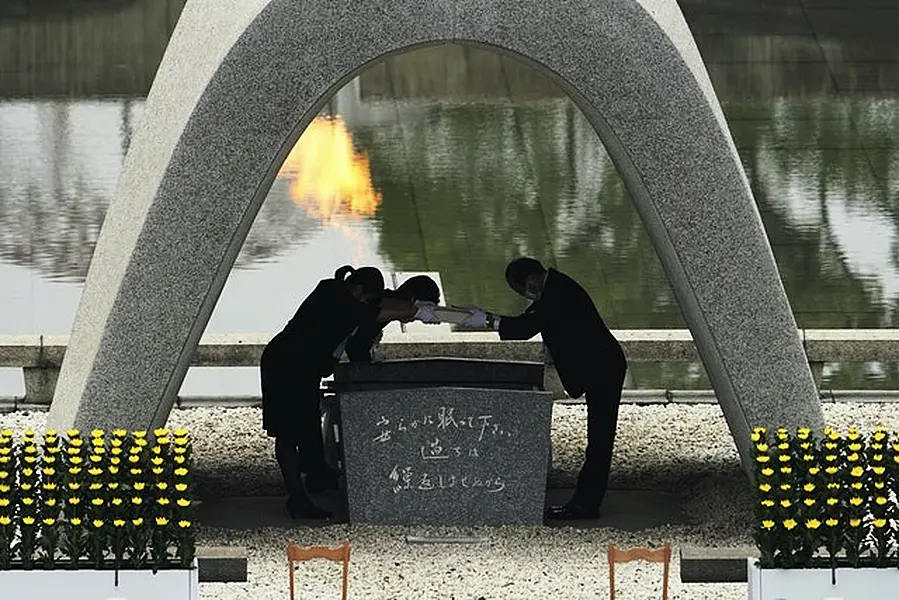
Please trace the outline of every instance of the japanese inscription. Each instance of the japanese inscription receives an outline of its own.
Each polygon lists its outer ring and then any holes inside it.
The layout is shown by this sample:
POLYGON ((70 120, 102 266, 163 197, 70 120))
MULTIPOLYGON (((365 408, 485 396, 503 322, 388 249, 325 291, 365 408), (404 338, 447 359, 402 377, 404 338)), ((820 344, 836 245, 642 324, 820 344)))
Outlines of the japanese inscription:
POLYGON ((479 413, 459 413, 454 407, 441 406, 435 411, 417 415, 398 417, 378 416, 374 424, 376 433, 371 442, 377 445, 395 444, 403 448, 417 447, 417 452, 406 460, 389 465, 384 474, 387 483, 394 494, 412 491, 435 492, 442 490, 468 490, 475 492, 495 493, 506 489, 506 483, 498 468, 497 461, 481 460, 485 452, 485 441, 496 451, 496 442, 513 437, 513 433, 491 414, 479 413))

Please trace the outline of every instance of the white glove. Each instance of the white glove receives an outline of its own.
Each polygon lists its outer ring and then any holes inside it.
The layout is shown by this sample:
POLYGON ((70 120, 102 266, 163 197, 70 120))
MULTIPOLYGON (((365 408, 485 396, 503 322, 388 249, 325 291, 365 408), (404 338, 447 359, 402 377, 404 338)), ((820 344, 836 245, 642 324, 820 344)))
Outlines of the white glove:
POLYGON ((439 324, 441 322, 434 312, 436 308, 436 304, 430 302, 416 301, 414 304, 416 308, 416 312, 413 318, 427 324, 439 324))
POLYGON ((464 320, 460 325, 464 327, 477 328, 485 328, 487 321, 487 312, 479 308, 473 308, 471 315, 464 320))

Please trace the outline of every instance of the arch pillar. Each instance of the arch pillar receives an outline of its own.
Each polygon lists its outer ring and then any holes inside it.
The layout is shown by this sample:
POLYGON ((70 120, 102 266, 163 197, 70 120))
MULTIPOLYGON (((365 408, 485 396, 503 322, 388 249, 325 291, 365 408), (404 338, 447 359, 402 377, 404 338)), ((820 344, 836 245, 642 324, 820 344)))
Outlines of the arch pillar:
POLYGON ((165 423, 199 341, 239 250, 285 156, 328 98, 365 66, 382 57, 432 43, 469 43, 509 53, 545 71, 566 89, 598 132, 632 196, 672 285, 746 467, 750 465, 749 431, 754 425, 823 426, 820 403, 792 313, 747 180, 705 68, 676 0, 570 0, 552 5, 514 0, 352 0, 188 0, 158 71, 95 250, 48 419, 54 427, 154 427, 165 423))

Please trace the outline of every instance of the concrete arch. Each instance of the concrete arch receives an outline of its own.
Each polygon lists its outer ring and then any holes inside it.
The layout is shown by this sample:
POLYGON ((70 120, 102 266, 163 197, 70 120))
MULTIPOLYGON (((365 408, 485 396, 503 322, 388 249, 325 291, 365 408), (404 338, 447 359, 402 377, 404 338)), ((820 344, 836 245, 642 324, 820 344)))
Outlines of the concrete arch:
POLYGON ((357 72, 380 57, 422 45, 455 42, 483 45, 519 56, 549 73, 568 91, 596 129, 626 183, 670 279, 746 466, 749 427, 760 424, 821 426, 822 418, 816 390, 767 238, 713 88, 676 0, 574 0, 551 4, 513 0, 412 0, 335 2, 331 0, 188 0, 157 74, 97 244, 51 410, 50 423, 58 427, 156 426, 165 422, 187 370, 189 362, 249 228, 285 156, 328 97, 357 72))

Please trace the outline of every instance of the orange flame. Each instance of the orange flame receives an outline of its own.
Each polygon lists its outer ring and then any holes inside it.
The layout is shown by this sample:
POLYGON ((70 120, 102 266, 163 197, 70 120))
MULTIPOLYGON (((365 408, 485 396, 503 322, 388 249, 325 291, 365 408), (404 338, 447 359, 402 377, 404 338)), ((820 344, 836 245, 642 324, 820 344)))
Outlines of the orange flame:
POLYGON ((326 222, 343 215, 357 216, 375 214, 381 200, 381 194, 374 189, 371 180, 369 160, 365 154, 357 152, 344 122, 338 117, 318 117, 310 123, 287 157, 278 174, 278 178, 290 179, 289 194, 294 203, 305 208, 309 214, 326 222))

